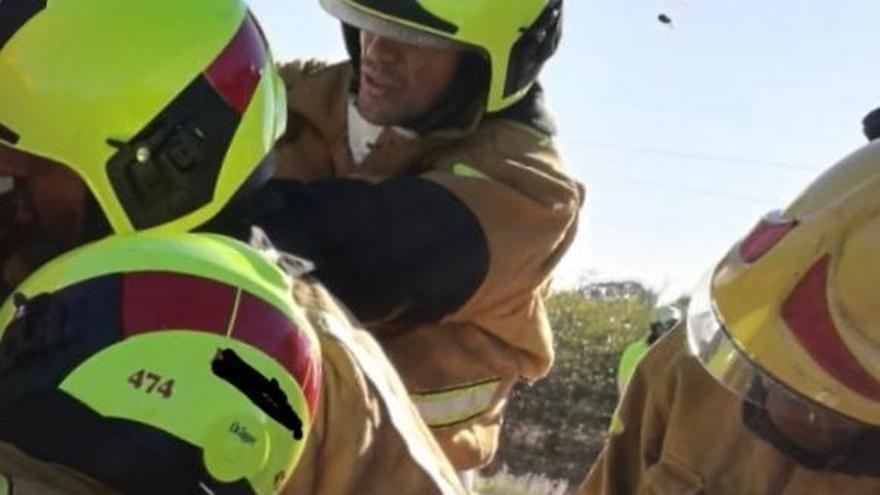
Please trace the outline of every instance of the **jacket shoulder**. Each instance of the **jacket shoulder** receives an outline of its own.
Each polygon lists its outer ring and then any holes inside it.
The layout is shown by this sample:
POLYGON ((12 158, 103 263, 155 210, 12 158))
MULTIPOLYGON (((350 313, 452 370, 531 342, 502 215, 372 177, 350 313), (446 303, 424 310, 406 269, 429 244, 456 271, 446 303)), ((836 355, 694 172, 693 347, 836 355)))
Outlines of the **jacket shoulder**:
POLYGON ((515 104, 503 110, 486 116, 486 120, 501 120, 516 123, 533 131, 550 137, 556 135, 557 129, 555 121, 547 105, 544 91, 540 83, 535 83, 525 96, 515 104))
MULTIPOLYGON (((280 145, 289 145, 295 142, 306 133, 315 132, 320 137, 305 158, 311 163, 322 163, 326 161, 322 154, 326 148, 325 141, 334 139, 345 132, 345 118, 348 101, 347 97, 351 76, 351 67, 349 62, 333 63, 314 60, 297 60, 279 66, 278 71, 285 85, 288 111, 286 132, 279 142, 280 145)), ((296 161, 288 157, 287 161, 291 162, 296 161)))
POLYGON ((440 159, 441 167, 451 167, 454 174, 466 167, 476 170, 480 176, 505 185, 538 203, 555 209, 562 208, 568 211, 577 211, 583 203, 585 195, 584 187, 566 172, 565 167, 551 136, 537 131, 530 127, 514 121, 503 119, 488 119, 481 124, 472 135, 450 150, 440 159))
POLYGON ((344 103, 343 95, 347 93, 351 78, 351 65, 349 61, 334 63, 312 59, 303 59, 290 62, 278 66, 277 70, 284 83, 287 92, 288 108, 294 111, 308 113, 316 111, 320 114, 325 113, 327 108, 333 108, 344 103))
POLYGON ((288 87, 302 80, 314 77, 324 72, 331 71, 346 65, 345 63, 334 63, 327 60, 313 59, 297 59, 289 62, 278 64, 277 70, 282 79, 288 87))
POLYGON ((688 361, 691 357, 687 348, 687 333, 685 323, 680 323, 671 329, 654 343, 650 351, 643 359, 645 366, 653 369, 657 369, 662 367, 669 368, 677 365, 680 366, 682 361, 688 361))

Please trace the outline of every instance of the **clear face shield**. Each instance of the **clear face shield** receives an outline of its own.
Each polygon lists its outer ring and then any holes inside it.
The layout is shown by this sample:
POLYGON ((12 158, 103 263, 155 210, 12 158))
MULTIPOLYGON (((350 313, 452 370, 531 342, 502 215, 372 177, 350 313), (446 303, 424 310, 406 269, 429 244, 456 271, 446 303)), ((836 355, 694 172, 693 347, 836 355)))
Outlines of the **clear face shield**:
POLYGON ((712 273, 708 273, 700 282, 692 295, 687 317, 687 339, 689 350, 701 363, 706 371, 720 383, 743 400, 764 411, 779 432, 798 445, 816 453, 825 453, 836 451, 870 426, 843 415, 796 392, 753 363, 733 339, 719 318, 711 297, 712 273))
POLYGON ((458 49, 464 47, 460 43, 448 38, 396 22, 390 18, 385 18, 376 13, 368 12, 342 0, 321 0, 322 7, 329 13, 344 23, 354 27, 411 45, 434 48, 447 49, 458 49))

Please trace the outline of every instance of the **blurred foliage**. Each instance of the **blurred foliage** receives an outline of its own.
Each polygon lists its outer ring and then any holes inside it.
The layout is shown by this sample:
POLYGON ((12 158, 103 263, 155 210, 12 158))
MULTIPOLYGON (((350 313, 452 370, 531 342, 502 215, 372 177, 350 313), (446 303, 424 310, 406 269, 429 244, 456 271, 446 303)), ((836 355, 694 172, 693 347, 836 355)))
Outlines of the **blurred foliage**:
POLYGON ((554 330, 556 357, 553 369, 546 378, 531 386, 520 385, 509 405, 507 419, 504 426, 499 454, 487 473, 504 465, 514 474, 540 473, 554 479, 567 480, 574 487, 578 486, 602 447, 613 410, 617 401, 616 374, 619 358, 626 345, 645 336, 657 295, 635 281, 587 283, 576 289, 556 293, 548 300, 548 313, 554 330))

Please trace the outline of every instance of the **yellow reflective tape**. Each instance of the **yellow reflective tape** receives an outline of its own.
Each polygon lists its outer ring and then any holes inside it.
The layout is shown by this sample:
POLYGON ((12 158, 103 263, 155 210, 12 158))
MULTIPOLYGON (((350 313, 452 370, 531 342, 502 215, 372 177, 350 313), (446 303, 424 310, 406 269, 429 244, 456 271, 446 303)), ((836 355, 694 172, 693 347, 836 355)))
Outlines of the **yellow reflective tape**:
POLYGON ((458 163, 453 166, 453 174, 459 177, 463 177, 489 180, 491 178, 489 176, 477 169, 466 164, 462 163, 458 163))
POLYGON ((622 419, 620 415, 619 405, 618 409, 614 411, 609 430, 610 435, 618 435, 622 434, 625 430, 625 424, 622 419))
POLYGON ((411 393, 410 396, 419 410, 424 421, 430 426, 435 427, 446 426, 464 421, 479 415, 489 409, 500 384, 500 379, 493 380, 465 386, 450 390, 422 393, 411 393))

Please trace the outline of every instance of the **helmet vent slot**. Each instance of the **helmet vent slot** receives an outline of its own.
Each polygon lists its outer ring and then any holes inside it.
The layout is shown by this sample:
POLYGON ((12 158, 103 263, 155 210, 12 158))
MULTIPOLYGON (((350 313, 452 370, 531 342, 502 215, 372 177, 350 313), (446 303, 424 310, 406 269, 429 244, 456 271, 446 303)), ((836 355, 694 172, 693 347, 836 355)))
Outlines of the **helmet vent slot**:
POLYGON ((20 137, 16 132, 0 123, 0 140, 4 141, 13 145, 17 144, 20 138, 20 137))
POLYGON ((0 0, 0 49, 2 49, 13 36, 36 15, 47 7, 47 0, 0 0))

